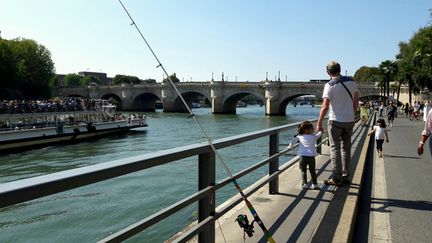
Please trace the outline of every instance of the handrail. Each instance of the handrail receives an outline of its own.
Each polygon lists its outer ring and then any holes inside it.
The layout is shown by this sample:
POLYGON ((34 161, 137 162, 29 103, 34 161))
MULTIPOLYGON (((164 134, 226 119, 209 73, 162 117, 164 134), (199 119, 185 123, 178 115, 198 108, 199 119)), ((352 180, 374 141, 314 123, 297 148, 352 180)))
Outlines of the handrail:
MULTIPOLYGON (((36 177, 0 184, 0 209, 9 206, 87 185, 172 162, 199 154, 199 163, 206 166, 199 167, 199 174, 213 176, 215 175, 215 168, 209 165, 215 162, 214 155, 208 143, 197 143, 180 147, 127 158, 83 167, 36 177)), ((209 180, 205 182, 199 180, 200 189, 195 193, 138 222, 133 224, 102 240, 100 242, 120 241, 128 238, 182 209, 196 202, 200 202, 199 209, 203 204, 204 208, 200 209, 199 224, 178 239, 181 243, 199 233, 213 234, 213 239, 209 238, 212 243, 214 239, 214 228, 212 233, 210 228, 214 227, 214 221, 242 201, 240 199, 216 212, 214 199, 216 191, 231 182, 231 178, 226 178, 216 183, 209 180)), ((258 185, 251 190, 245 190, 245 195, 250 195, 269 182, 273 182, 269 187, 277 191, 277 184, 274 188, 274 184, 280 174, 298 161, 298 155, 279 167, 278 158, 290 149, 279 150, 279 133, 297 126, 300 122, 290 124, 215 140, 214 145, 217 149, 221 149, 252 140, 268 136, 270 137, 270 151, 278 151, 268 157, 245 169, 232 176, 237 179, 252 172, 267 164, 276 166, 276 170, 269 169, 269 174, 258 181, 258 185)), ((328 140, 323 139, 316 147, 320 146, 328 140)))
MULTIPOLYGON (((0 208, 1 208, 46 196, 113 178, 146 169, 200 154, 209 153, 211 149, 208 143, 204 142, 146 154, 83 167, 31 178, 0 184, 0 208)), ((244 142, 252 140, 281 132, 289 129, 301 123, 297 122, 286 125, 276 127, 215 140, 214 145, 217 149, 221 149, 244 142)))

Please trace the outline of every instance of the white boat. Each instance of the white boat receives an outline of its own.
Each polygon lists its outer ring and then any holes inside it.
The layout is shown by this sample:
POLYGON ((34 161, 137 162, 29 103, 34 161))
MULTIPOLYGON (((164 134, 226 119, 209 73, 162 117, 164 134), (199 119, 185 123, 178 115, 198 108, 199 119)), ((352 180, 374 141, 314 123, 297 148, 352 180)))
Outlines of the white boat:
POLYGON ((247 104, 243 101, 238 101, 236 105, 236 107, 247 107, 247 104))
POLYGON ((193 109, 197 108, 201 108, 201 105, 198 103, 193 102, 191 106, 191 108, 195 108, 193 109))
POLYGON ((145 115, 129 115, 129 117, 119 114, 115 114, 115 106, 107 104, 104 102, 96 110, 92 111, 51 112, 41 113, 5 114, 0 114, 0 153, 7 152, 13 150, 22 150, 27 148, 44 146, 61 142, 76 141, 129 130, 134 128, 147 127, 146 119, 145 115))

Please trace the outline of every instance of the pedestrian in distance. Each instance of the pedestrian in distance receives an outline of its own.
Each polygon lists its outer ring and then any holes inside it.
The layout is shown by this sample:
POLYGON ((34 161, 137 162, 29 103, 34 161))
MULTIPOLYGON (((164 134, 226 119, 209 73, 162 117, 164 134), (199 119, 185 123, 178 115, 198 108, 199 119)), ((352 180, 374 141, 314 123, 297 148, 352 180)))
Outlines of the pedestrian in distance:
MULTIPOLYGON (((432 108, 428 113, 426 120, 424 129, 421 134, 420 139, 417 150, 418 155, 421 157, 424 151, 424 145, 426 141, 430 136, 432 132, 432 108)), ((429 148, 432 156, 432 139, 429 139, 429 148)))
POLYGON ((377 151, 377 153, 378 157, 382 158, 383 156, 383 144, 385 139, 387 143, 389 142, 389 138, 387 133, 386 128, 385 120, 383 119, 378 119, 375 126, 373 128, 368 134, 369 137, 374 131, 375 133, 375 138, 377 146, 376 145, 377 151))
POLYGON ((369 115, 369 111, 370 109, 368 105, 368 103, 364 103, 362 101, 360 104, 360 112, 361 126, 366 126, 367 124, 368 119, 369 115))
POLYGON ((351 152, 351 138, 353 131, 355 113, 358 109, 359 102, 357 85, 351 77, 341 76, 341 68, 339 63, 332 61, 326 67, 327 73, 330 77, 330 81, 324 85, 323 100, 317 124, 317 131, 323 131, 322 123, 328 111, 329 111, 328 133, 330 145, 330 158, 332 163, 333 173, 330 179, 324 181, 325 184, 331 185, 342 186, 344 182, 349 184, 351 152))
POLYGON ((379 117, 383 117, 384 115, 384 102, 381 102, 381 105, 379 107, 379 117))
POLYGON ((392 127, 393 125, 394 119, 396 115, 397 111, 397 107, 394 105, 392 101, 391 100, 387 109, 387 114, 389 126, 392 127))
POLYGON ((299 143, 299 147, 298 152, 300 159, 299 165, 301 172, 302 184, 302 188, 305 189, 307 188, 307 167, 309 167, 309 171, 311 175, 312 181, 312 185, 311 189, 315 189, 316 190, 320 189, 318 185, 316 171, 315 172, 316 164, 315 157, 317 156, 317 152, 315 147, 317 140, 321 137, 322 133, 321 131, 315 134, 313 125, 310 121, 306 121, 299 124, 298 129, 298 134, 293 138, 288 147, 290 149, 295 145, 293 144, 299 143))
POLYGON ((410 117, 409 116, 409 111, 410 107, 409 103, 406 103, 403 108, 406 118, 410 117))

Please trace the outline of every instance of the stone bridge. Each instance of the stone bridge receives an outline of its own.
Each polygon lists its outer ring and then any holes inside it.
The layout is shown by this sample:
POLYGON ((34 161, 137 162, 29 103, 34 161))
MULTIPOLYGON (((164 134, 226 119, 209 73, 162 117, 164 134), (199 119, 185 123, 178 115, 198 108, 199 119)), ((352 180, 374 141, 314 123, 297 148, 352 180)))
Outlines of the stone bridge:
MULTIPOLYGON (((185 99, 190 105, 200 96, 204 97, 211 105, 213 113, 235 114, 236 110, 236 105, 239 100, 248 95, 254 95, 265 104, 266 115, 286 115, 286 107, 289 102, 298 97, 305 95, 314 95, 317 97, 321 97, 323 89, 325 83, 318 82, 217 82, 182 82, 175 84, 185 99)), ((129 85, 113 86, 93 86, 74 88, 69 88, 63 87, 58 90, 58 96, 78 96, 91 99, 115 99, 118 103, 119 108, 123 110, 150 111, 155 111, 157 101, 162 102, 164 112, 186 112, 179 97, 169 83, 158 83, 156 84, 129 85)), ((379 96, 379 89, 372 84, 359 84, 359 89, 360 97, 375 96, 379 96)))

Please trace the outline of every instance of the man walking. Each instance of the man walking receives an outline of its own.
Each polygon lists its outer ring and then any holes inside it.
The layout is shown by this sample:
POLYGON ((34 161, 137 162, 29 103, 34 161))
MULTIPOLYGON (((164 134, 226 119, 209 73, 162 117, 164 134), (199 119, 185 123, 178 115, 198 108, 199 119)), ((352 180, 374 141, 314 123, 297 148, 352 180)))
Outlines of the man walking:
POLYGON ((327 72, 330 77, 330 81, 324 85, 323 97, 323 103, 320 112, 317 127, 317 131, 323 131, 322 122, 329 110, 328 134, 330 143, 330 155, 333 168, 333 175, 329 180, 325 180, 324 183, 330 185, 342 186, 343 182, 349 183, 351 152, 351 138, 353 131, 355 111, 358 109, 358 93, 357 86, 353 79, 345 76, 340 76, 341 68, 339 63, 332 61, 327 66, 327 72))

